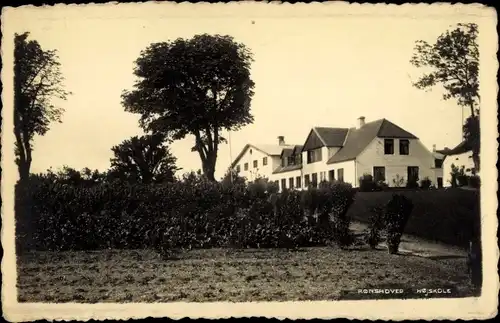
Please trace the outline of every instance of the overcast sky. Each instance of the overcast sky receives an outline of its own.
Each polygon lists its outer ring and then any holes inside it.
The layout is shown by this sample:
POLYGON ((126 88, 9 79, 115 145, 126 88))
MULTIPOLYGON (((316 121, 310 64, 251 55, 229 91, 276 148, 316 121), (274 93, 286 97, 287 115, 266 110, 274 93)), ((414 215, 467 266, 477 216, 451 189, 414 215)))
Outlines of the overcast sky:
MULTIPOLYGON (((125 6, 117 5, 65 11, 52 9, 26 10, 16 28, 18 34, 28 30, 44 49, 57 49, 67 89, 74 93, 66 101, 57 103, 66 110, 62 124, 54 124, 46 135, 35 139, 32 171, 36 172, 67 165, 77 168, 108 169, 111 155, 110 148, 131 136, 142 133, 137 124, 138 116, 125 112, 120 103, 122 90, 132 89, 134 61, 149 44, 202 33, 230 35, 253 51, 255 61, 251 67, 251 77, 255 83, 255 94, 251 104, 254 123, 231 135, 232 157, 236 156, 246 143, 277 143, 277 136, 284 135, 287 143, 302 144, 312 126, 350 127, 355 125, 357 116, 366 116, 366 123, 379 118, 386 118, 416 135, 430 150, 435 143, 438 149, 460 143, 462 111, 454 101, 443 101, 441 89, 437 88, 431 92, 419 91, 410 84, 421 74, 409 64, 416 40, 423 39, 432 42, 447 29, 459 22, 474 22, 475 18, 458 14, 409 16, 365 15, 323 15, 309 16, 299 9, 285 17, 266 15, 264 10, 254 14, 243 6, 232 16, 209 14, 205 17, 195 16, 194 12, 158 6, 125 6)), ((174 143, 172 150, 184 171, 201 169, 199 155, 190 151, 193 141, 190 137, 174 143)), ((218 155, 216 178, 221 177, 230 162, 229 145, 222 145, 218 155)))

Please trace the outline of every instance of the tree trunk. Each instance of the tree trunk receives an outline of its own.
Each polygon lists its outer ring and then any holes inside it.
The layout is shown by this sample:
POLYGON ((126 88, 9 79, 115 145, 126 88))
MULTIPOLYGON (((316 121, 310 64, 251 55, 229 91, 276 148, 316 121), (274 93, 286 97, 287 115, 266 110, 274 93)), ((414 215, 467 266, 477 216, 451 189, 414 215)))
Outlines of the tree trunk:
POLYGON ((480 160, 479 151, 475 150, 473 150, 472 157, 474 165, 476 175, 479 172, 480 168, 480 160))
POLYGON ((206 176, 208 180, 213 181, 215 181, 215 162, 212 161, 212 158, 207 158, 205 162, 204 162, 202 166, 204 175, 206 176))

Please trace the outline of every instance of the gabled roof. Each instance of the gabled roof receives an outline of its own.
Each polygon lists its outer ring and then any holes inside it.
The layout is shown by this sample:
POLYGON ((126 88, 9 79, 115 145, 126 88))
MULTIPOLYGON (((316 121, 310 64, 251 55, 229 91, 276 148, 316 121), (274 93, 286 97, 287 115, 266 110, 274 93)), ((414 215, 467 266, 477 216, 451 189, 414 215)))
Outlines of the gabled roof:
POLYGON ((406 139, 418 139, 417 137, 391 122, 386 119, 380 119, 367 123, 360 128, 353 128, 349 129, 345 143, 341 149, 326 162, 328 164, 351 160, 355 159, 372 141, 374 138, 378 137, 382 138, 386 137, 406 139))
POLYGON ((292 156, 293 155, 294 147, 290 148, 285 148, 283 149, 281 154, 281 158, 286 157, 292 156))
POLYGON ((280 145, 258 144, 246 144, 242 150, 231 164, 229 168, 233 168, 236 164, 238 162, 248 149, 252 148, 257 150, 269 156, 280 156, 284 148, 285 149, 293 149, 295 145, 280 145))
POLYGON ((340 128, 320 127, 316 127, 312 129, 314 129, 323 143, 327 147, 342 147, 349 128, 340 128))
POLYGON ((303 146, 304 145, 295 145, 294 149, 292 153, 293 154, 298 154, 302 152, 303 146))
POLYGON ((445 156, 461 154, 467 152, 471 151, 473 149, 465 142, 467 141, 462 141, 462 142, 452 149, 446 148, 442 150, 438 150, 437 152, 444 155, 445 156))

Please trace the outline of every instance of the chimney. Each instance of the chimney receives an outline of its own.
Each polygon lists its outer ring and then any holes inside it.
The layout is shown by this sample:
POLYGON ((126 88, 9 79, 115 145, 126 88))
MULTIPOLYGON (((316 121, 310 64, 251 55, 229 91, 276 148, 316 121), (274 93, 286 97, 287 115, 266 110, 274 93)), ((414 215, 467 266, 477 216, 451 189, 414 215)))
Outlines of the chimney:
POLYGON ((285 145, 285 143, 284 136, 278 136, 279 145, 281 146, 285 145))
POLYGON ((358 118, 358 129, 364 126, 365 124, 365 118, 366 117, 362 116, 358 118))
POLYGON ((433 144, 432 147, 432 152, 436 152, 436 144, 433 144))

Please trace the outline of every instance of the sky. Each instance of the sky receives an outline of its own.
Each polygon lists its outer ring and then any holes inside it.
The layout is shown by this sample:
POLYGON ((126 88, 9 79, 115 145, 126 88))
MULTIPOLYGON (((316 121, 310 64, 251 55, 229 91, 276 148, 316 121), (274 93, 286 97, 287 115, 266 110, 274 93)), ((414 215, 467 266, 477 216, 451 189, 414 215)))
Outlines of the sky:
MULTIPOLYGON (((48 9, 25 11, 14 32, 27 32, 45 48, 57 50, 66 89, 74 93, 65 101, 56 104, 65 109, 61 124, 54 124, 44 137, 35 137, 32 172, 65 166, 106 170, 110 166, 111 148, 129 137, 143 133, 137 124, 138 116, 124 111, 120 96, 123 90, 132 90, 134 61, 150 43, 190 37, 203 33, 230 35, 250 49, 254 58, 251 68, 251 77, 255 84, 251 109, 255 122, 231 134, 231 150, 227 144, 220 146, 215 177, 221 178, 231 161, 247 143, 273 144, 281 134, 289 144, 303 144, 310 129, 315 126, 352 127, 359 116, 365 116, 367 122, 384 117, 414 134, 431 150, 434 143, 439 148, 456 146, 461 140, 462 109, 453 101, 443 101, 440 87, 428 92, 416 89, 411 84, 424 72, 413 68, 410 62, 416 40, 434 41, 439 35, 459 22, 472 22, 475 17, 453 14, 440 16, 356 15, 309 15, 298 9, 288 16, 268 14, 261 10, 256 15, 242 7, 236 15, 196 14, 192 11, 169 11, 161 7, 146 10, 147 6, 120 11, 121 5, 91 11, 86 9, 63 12, 48 9)), ((194 138, 188 137, 173 144, 172 149, 182 173, 202 168, 198 154, 191 151, 194 138)))

